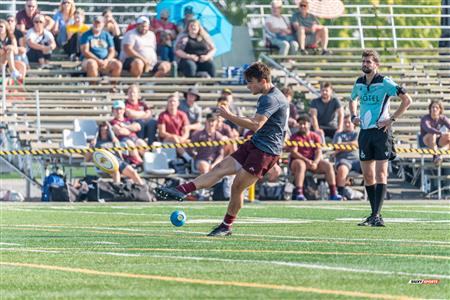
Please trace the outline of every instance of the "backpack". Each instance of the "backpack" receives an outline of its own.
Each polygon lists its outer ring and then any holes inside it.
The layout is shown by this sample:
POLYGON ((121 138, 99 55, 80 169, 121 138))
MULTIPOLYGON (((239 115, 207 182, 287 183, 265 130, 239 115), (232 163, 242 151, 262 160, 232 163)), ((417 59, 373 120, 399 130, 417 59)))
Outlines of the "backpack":
POLYGON ((320 198, 319 187, 314 178, 312 175, 307 174, 305 177, 303 188, 304 196, 305 196, 307 200, 319 200, 320 198))
POLYGON ((42 187, 41 201, 67 201, 69 200, 66 183, 65 182, 64 177, 58 174, 54 172, 45 177, 42 187), (66 193, 63 192, 65 188, 66 193), (56 192, 53 194, 54 190, 56 192))
POLYGON ((223 179, 213 186, 212 200, 216 200, 220 201, 223 200, 229 200, 231 195, 231 191, 232 177, 230 179, 230 176, 225 176, 223 179))
POLYGON ((285 184, 281 182, 264 182, 259 186, 258 199, 261 200, 285 200, 285 184))

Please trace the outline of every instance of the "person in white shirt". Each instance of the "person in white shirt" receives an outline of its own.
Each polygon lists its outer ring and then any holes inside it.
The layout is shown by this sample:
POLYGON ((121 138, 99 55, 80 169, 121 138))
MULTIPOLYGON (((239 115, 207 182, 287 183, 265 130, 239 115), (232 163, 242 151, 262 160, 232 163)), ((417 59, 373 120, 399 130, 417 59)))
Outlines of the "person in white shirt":
POLYGON ((269 40, 271 44, 279 48, 279 55, 288 55, 288 53, 294 54, 299 50, 299 45, 294 36, 291 27, 289 20, 285 17, 281 15, 282 7, 282 0, 273 0, 271 4, 272 10, 272 14, 266 18, 265 23, 265 31, 267 39, 269 40))
POLYGON ((41 67, 46 66, 51 57, 51 53, 56 47, 56 43, 54 38, 50 31, 44 28, 45 21, 45 17, 42 15, 36 15, 33 19, 33 27, 28 30, 26 34, 27 51, 27 55, 30 62, 38 62, 41 67))
POLYGON ((122 43, 122 50, 120 54, 120 59, 123 63, 123 69, 129 71, 132 76, 139 77, 144 73, 148 72, 152 72, 155 77, 164 77, 170 72, 171 68, 170 62, 164 61, 158 62, 156 51, 157 47, 155 34, 149 29, 150 20, 144 16, 139 16, 136 21, 137 27, 134 29, 129 31, 124 35, 122 43))

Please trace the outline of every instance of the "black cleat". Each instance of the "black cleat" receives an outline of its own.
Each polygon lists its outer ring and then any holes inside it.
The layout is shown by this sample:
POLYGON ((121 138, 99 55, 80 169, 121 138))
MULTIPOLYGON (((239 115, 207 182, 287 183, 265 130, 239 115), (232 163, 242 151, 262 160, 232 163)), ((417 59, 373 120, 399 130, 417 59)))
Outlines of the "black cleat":
POLYGON ((220 224, 220 225, 213 229, 207 236, 228 236, 232 234, 232 232, 231 228, 222 224, 220 224))
POLYGON ((384 221, 381 216, 377 216, 372 219, 371 224, 370 226, 377 227, 385 227, 384 221))
POLYGON ((155 192, 158 197, 163 200, 172 200, 183 201, 186 196, 186 195, 175 188, 163 187, 157 187, 156 189, 155 187, 155 192))
POLYGON ((366 218, 363 222, 359 223, 358 222, 358 226, 372 226, 372 222, 375 217, 376 216, 371 215, 370 216, 366 218))

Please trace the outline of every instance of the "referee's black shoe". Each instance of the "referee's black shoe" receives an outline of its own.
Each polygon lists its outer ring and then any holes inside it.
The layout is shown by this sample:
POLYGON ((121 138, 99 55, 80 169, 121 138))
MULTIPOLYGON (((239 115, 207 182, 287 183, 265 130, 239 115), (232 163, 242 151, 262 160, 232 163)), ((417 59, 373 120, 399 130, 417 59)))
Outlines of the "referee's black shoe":
POLYGON ((363 222, 359 223, 358 222, 358 226, 372 226, 372 223, 375 217, 374 215, 370 215, 370 216, 366 218, 363 222))
POLYGON ((374 217, 372 221, 370 226, 377 227, 385 227, 384 221, 381 216, 382 215, 374 217))

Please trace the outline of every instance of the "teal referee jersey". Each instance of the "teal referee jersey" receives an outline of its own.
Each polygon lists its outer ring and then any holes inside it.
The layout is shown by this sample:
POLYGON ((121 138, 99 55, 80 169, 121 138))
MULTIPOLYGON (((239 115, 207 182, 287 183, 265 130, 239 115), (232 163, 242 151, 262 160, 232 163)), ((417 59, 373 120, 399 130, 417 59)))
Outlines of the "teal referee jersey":
POLYGON ((390 118, 389 112, 390 102, 390 97, 396 95, 405 94, 406 92, 403 88, 399 86, 389 77, 378 74, 376 74, 370 84, 367 84, 365 75, 358 78, 353 87, 350 100, 355 101, 358 97, 360 101, 360 111, 361 129, 366 129, 377 128, 377 122, 386 120, 390 118))

